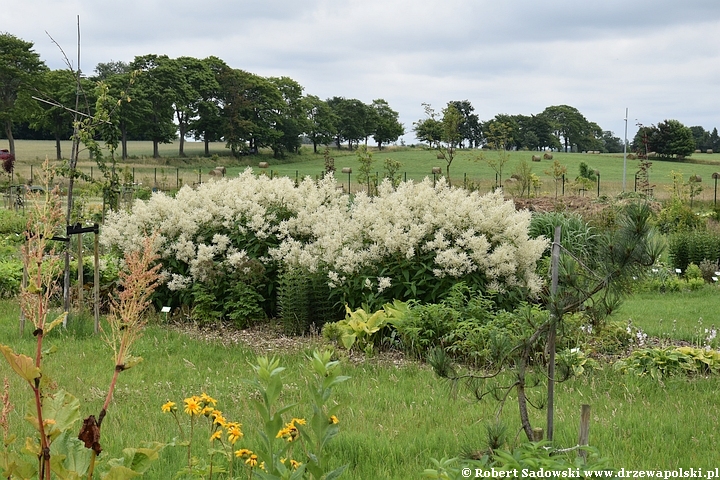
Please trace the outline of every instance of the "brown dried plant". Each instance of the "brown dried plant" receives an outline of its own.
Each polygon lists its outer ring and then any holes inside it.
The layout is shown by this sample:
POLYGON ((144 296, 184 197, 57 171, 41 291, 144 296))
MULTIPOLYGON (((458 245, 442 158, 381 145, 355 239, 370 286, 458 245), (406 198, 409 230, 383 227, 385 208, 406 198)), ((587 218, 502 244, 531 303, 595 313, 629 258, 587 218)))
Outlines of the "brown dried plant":
POLYGON ((146 238, 138 250, 127 252, 124 259, 124 268, 119 274, 120 291, 117 298, 111 299, 110 313, 107 318, 107 329, 103 329, 105 340, 113 350, 115 366, 113 376, 102 408, 97 418, 93 414, 85 419, 78 438, 84 442, 86 447, 93 450, 91 465, 88 475, 89 480, 93 474, 95 459, 102 450, 100 442, 100 429, 113 395, 119 374, 140 362, 142 358, 132 356, 132 346, 141 335, 146 322, 145 311, 150 304, 150 299, 159 283, 159 271, 162 265, 156 262, 158 257, 153 248, 155 236, 146 238))

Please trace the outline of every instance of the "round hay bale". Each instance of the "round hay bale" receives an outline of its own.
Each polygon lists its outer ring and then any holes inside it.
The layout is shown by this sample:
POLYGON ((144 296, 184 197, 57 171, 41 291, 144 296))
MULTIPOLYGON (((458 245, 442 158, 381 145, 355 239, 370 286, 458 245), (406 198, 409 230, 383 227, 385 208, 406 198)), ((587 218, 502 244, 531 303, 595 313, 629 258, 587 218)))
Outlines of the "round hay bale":
POLYGON ((269 163, 267 162, 261 162, 258 164, 259 168, 265 169, 269 167, 269 163))
POLYGON ((553 158, 553 154, 549 153, 545 153, 543 156, 544 159, 548 160, 552 160, 553 158))
POLYGON ((533 155, 532 157, 532 161, 535 162, 539 162, 541 161, 541 157, 537 155, 533 155))
POLYGON ((713 153, 713 149, 707 149, 706 152, 707 154, 711 154, 713 153))
POLYGON ((432 169, 432 173, 435 174, 441 174, 442 172, 442 168, 440 167, 433 167, 432 169))

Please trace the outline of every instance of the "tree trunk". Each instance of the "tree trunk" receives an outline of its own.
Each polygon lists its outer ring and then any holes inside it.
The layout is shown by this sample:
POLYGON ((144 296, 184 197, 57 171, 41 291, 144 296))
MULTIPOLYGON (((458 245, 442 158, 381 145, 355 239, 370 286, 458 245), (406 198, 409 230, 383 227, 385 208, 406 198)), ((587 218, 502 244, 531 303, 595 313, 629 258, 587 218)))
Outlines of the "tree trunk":
POLYGON ((122 160, 127 160, 128 156, 127 145, 127 129, 125 124, 122 122, 120 123, 121 141, 121 156, 122 160))
POLYGON ((185 135, 185 131, 186 129, 183 123, 184 122, 180 122, 179 129, 179 155, 180 157, 184 157, 186 156, 184 152, 185 135))
POLYGON ((5 132, 7 137, 9 148, 10 153, 14 156, 15 156, 15 147, 14 138, 12 132, 12 123, 9 119, 5 121, 5 132))
POLYGON ((61 139, 58 133, 55 134, 56 150, 56 158, 57 160, 61 160, 62 158, 61 145, 61 139))
POLYGON ((206 157, 209 157, 210 156, 209 149, 209 142, 207 134, 207 132, 204 136, 204 153, 206 157))
POLYGON ((158 158, 160 157, 159 152, 159 141, 155 140, 153 140, 153 158, 158 158))
POLYGON ((317 154, 317 143, 313 138, 313 148, 314 154, 317 154))

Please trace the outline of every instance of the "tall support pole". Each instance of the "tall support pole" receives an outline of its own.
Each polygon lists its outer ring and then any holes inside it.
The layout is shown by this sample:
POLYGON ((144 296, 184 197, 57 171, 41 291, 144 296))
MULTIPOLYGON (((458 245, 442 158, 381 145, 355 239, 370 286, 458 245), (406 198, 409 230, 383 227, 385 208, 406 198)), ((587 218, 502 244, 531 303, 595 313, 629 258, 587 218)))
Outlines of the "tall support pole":
POLYGON ((628 112, 628 108, 626 108, 626 112, 624 122, 625 120, 625 134, 624 138, 623 159, 623 193, 626 189, 626 181, 627 159, 627 134, 628 112))
POLYGON ((82 233, 77 235, 78 247, 78 309, 79 313, 82 313, 84 301, 83 283, 84 285, 83 256, 82 233))
POLYGON ((94 298, 94 333, 99 333, 100 326, 99 321, 99 291, 100 285, 99 262, 99 228, 96 223, 94 226, 94 280, 93 284, 94 298))
POLYGON ((560 250, 561 226, 555 226, 554 239, 552 247, 551 267, 550 325, 548 335, 548 349, 549 353, 548 368, 548 394, 547 417, 547 439, 552 442, 554 431, 554 394, 556 327, 559 320, 558 306, 556 297, 558 286, 558 274, 560 250))

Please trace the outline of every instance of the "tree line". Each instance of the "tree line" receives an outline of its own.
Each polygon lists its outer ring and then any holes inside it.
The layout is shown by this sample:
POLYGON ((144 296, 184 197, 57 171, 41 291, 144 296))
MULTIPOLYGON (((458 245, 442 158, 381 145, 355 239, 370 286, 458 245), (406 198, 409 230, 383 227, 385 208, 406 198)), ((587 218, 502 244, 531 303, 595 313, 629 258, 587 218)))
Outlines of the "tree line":
MULTIPOLYGON (((154 156, 159 156, 159 144, 179 139, 178 156, 184 156, 184 139, 191 138, 205 143, 205 153, 209 154, 209 142, 223 141, 235 156, 255 153, 261 148, 271 148, 275 156, 298 151, 304 138, 312 143, 315 153, 319 145, 356 146, 372 137, 380 148, 399 139, 405 132, 398 113, 382 98, 367 104, 357 99, 335 96, 324 100, 306 93, 299 83, 288 77, 263 77, 228 65, 215 56, 202 59, 151 54, 135 57, 131 62, 113 61, 97 64, 92 76, 86 78, 71 69, 49 70, 30 43, 5 32, 0 35, 0 121, 13 153, 15 138, 50 138, 56 141, 57 158, 62 158, 60 141, 71 137, 78 112, 93 116, 101 101, 108 116, 97 135, 111 135, 118 144, 122 158, 127 158, 127 140, 153 141, 154 156)), ((413 123, 413 131, 419 140, 439 149, 451 162, 454 149, 488 147, 496 149, 623 152, 624 141, 588 119, 575 107, 564 105, 551 106, 534 115, 499 114, 482 123, 469 100, 450 101, 439 113, 430 105, 425 105, 425 117, 413 123)), ((655 152, 660 155, 687 156, 697 149, 720 151, 720 140, 716 128, 710 133, 702 127, 686 127, 676 120, 667 120, 650 127, 641 126, 630 148, 639 152, 655 152)))
POLYGON ((3 33, 0 37, 0 118, 12 152, 14 135, 19 132, 32 137, 32 133, 49 136, 57 141, 57 157, 61 158, 60 141, 70 138, 78 109, 87 115, 94 115, 99 102, 114 102, 113 107, 104 109, 111 114, 107 120, 115 128, 122 157, 127 158, 127 140, 148 140, 153 142, 155 156, 159 156, 158 145, 179 139, 179 156, 184 156, 184 140, 189 137, 204 141, 207 155, 210 142, 224 141, 234 155, 253 153, 262 148, 270 148, 277 157, 289 152, 298 152, 303 136, 313 143, 314 148, 334 142, 339 146, 346 142, 351 147, 372 137, 379 147, 395 141, 405 133, 396 113, 384 99, 376 99, 369 103, 337 96, 324 100, 314 95, 304 94, 304 87, 289 77, 264 77, 239 69, 232 68, 219 58, 170 57, 153 54, 135 57, 131 62, 113 61, 96 65, 93 76, 77 78, 77 72, 70 69, 50 70, 33 50, 33 43, 3 33))

